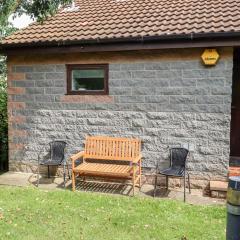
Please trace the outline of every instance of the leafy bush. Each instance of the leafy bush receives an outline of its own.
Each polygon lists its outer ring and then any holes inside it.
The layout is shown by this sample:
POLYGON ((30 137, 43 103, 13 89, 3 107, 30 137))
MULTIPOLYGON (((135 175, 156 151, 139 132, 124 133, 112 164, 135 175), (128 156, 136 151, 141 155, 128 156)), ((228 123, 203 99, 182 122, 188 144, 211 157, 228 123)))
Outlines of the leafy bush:
MULTIPOLYGON (((7 106, 7 72, 6 57, 0 55, 0 170, 5 169, 6 169, 7 164, 6 163, 8 156, 7 157, 8 147, 8 127, 7 106)), ((10 34, 14 31, 17 30, 10 25, 2 26, 0 25, 1 29, 0 34, 0 40, 4 37, 10 34)))
POLYGON ((0 170, 2 170, 6 168, 6 164, 3 163, 7 161, 8 143, 8 128, 7 109, 7 90, 6 71, 6 65, 5 58, 1 56, 0 61, 0 170))
MULTIPOLYGON (((7 141, 7 93, 6 89, 7 85, 5 73, 0 76, 0 142, 2 143, 6 143, 7 141)), ((1 69, 5 67, 6 66, 1 66, 1 62, 0 65, 0 67, 1 69)))

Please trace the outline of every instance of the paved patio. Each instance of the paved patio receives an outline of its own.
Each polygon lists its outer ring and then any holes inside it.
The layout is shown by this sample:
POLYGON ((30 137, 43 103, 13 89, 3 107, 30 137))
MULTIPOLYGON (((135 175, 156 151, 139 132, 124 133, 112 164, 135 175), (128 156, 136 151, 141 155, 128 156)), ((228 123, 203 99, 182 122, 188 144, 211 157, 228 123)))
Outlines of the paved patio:
MULTIPOLYGON (((100 182, 88 182, 84 183, 78 180, 77 189, 81 191, 92 191, 96 192, 112 194, 131 195, 131 186, 128 186, 120 184, 116 184, 100 182)), ((35 174, 29 173, 8 172, 6 173, 0 173, 0 185, 18 186, 22 187, 27 186, 36 186, 37 178, 35 174)), ((191 194, 187 194, 187 203, 198 205, 204 205, 225 204, 225 200, 221 199, 218 199, 202 196, 202 191, 193 189, 191 194)), ((49 190, 63 189, 63 178, 41 178, 39 187, 42 189, 49 190)), ((158 189, 156 197, 174 199, 183 201, 183 189, 171 189, 167 191, 164 189, 158 189)), ((141 191, 137 194, 143 197, 152 197, 153 191, 153 186, 146 184, 142 186, 141 191)), ((68 180, 66 186, 67 189, 71 190, 71 180, 68 180)))

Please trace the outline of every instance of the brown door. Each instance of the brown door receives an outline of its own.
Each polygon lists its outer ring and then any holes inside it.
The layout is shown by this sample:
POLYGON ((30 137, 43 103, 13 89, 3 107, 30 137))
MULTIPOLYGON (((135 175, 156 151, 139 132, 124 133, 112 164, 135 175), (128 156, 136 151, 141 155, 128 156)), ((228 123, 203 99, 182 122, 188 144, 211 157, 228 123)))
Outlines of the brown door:
POLYGON ((234 53, 234 57, 233 78, 233 89, 232 98, 231 125, 231 161, 230 163, 239 165, 240 163, 240 49, 235 49, 234 53))

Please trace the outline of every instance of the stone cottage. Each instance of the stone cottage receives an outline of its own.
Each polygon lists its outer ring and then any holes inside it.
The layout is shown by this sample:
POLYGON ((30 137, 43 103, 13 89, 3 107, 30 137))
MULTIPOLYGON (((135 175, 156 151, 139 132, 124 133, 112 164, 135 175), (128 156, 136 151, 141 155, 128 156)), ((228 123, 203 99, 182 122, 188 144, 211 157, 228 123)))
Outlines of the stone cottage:
POLYGON ((240 152, 240 88, 240 52, 237 48, 240 44, 240 0, 197 0, 176 0, 77 0, 75 6, 62 9, 55 16, 48 19, 43 24, 35 23, 13 34, 1 42, 0 49, 8 57, 9 169, 16 171, 34 171, 37 162, 37 155, 41 148, 53 139, 66 139, 68 143, 68 156, 82 149, 86 135, 100 135, 138 137, 143 141, 142 151, 144 156, 143 166, 146 176, 151 176, 158 161, 162 168, 168 165, 168 147, 178 145, 189 147, 191 154, 188 164, 193 186, 205 186, 212 179, 226 179, 229 163, 239 164, 240 152), (203 62, 202 55, 206 49, 216 49, 220 60, 210 66, 203 62))

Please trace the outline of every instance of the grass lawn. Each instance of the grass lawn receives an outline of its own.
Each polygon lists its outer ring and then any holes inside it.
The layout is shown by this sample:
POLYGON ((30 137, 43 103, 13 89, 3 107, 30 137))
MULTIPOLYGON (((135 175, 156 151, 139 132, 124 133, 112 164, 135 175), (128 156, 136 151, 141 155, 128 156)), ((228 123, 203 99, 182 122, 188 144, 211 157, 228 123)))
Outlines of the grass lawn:
POLYGON ((225 239, 225 208, 222 206, 194 206, 177 201, 157 199, 134 197, 115 196, 102 194, 65 191, 47 191, 31 188, 0 187, 0 239, 9 240, 13 239, 28 240, 36 240, 45 239, 56 240, 64 239, 115 240, 126 240, 130 239, 139 240, 155 239, 162 240, 203 240, 225 239))

